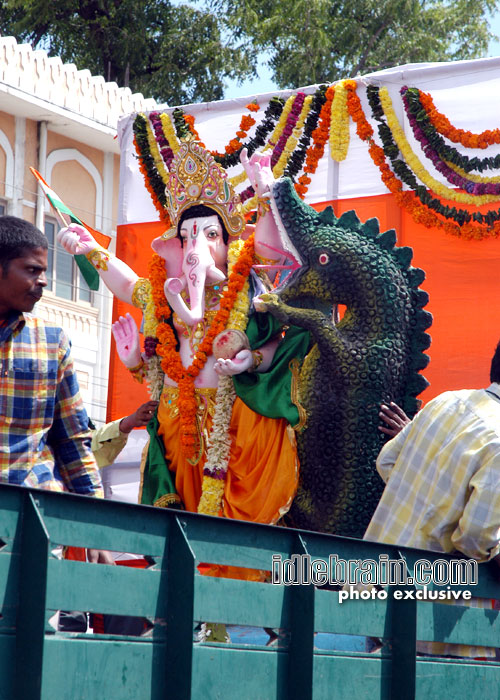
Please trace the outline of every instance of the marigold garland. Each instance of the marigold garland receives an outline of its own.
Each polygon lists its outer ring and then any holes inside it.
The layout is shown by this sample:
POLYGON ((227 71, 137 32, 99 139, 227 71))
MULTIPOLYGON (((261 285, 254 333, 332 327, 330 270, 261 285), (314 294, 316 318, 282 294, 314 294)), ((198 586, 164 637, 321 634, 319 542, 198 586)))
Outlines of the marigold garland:
POLYGON ((478 195, 500 195, 500 185, 494 182, 492 178, 479 178, 479 183, 477 176, 470 175, 462 169, 447 161, 440 153, 444 142, 437 133, 432 133, 433 128, 421 114, 419 122, 418 116, 415 112, 415 101, 412 91, 404 86, 401 90, 402 99, 410 126, 425 155, 433 164, 436 169, 452 184, 464 190, 469 194, 478 195), (425 132, 431 132, 428 137, 425 132))
POLYGON ((454 127, 445 115, 438 111, 430 94, 418 90, 420 101, 428 116, 430 121, 440 134, 444 136, 454 143, 459 143, 468 148, 478 148, 483 149, 495 144, 500 144, 500 129, 486 130, 478 134, 469 131, 454 127))
MULTIPOLYGON (((149 151, 149 145, 147 138, 145 123, 138 118, 134 122, 134 145, 138 156, 139 168, 144 179, 145 185, 159 214, 161 220, 165 223, 167 227, 170 227, 170 219, 166 209, 165 186, 161 178, 154 165, 153 158, 149 151)), ((144 115, 138 115, 138 117, 143 117, 145 121, 144 115)))
POLYGON ((329 132, 331 115, 331 106, 335 92, 335 86, 330 86, 326 91, 325 95, 326 99, 321 108, 317 127, 311 134, 313 145, 308 148, 306 154, 304 170, 304 175, 300 176, 295 186, 298 195, 303 199, 307 192, 311 179, 310 175, 315 173, 320 160, 323 156, 325 146, 329 136, 329 132))
POLYGON ((349 117, 347 109, 347 91, 345 81, 340 81, 335 88, 335 92, 331 107, 330 136, 330 152, 332 159, 338 162, 344 160, 347 156, 349 145, 349 117))
POLYGON ((384 150, 373 141, 373 129, 364 114, 355 84, 348 86, 348 110, 357 127, 357 132, 360 137, 369 144, 369 152, 375 165, 380 169, 382 180, 389 190, 393 194, 398 205, 407 210, 415 221, 424 225, 429 228, 433 227, 440 228, 453 235, 479 239, 488 236, 500 234, 500 226, 496 223, 487 229, 471 224, 460 226, 451 222, 442 220, 426 207, 421 205, 412 192, 404 192, 402 182, 394 176, 386 162, 384 150))
POLYGON ((221 298, 219 308, 189 367, 184 369, 177 347, 177 339, 173 328, 168 322, 171 316, 171 310, 164 296, 164 286, 166 275, 164 262, 161 270, 158 261, 158 256, 154 256, 150 268, 150 276, 156 316, 159 322, 156 330, 158 339, 157 354, 163 358, 161 364, 163 371, 178 385, 179 391, 178 405, 180 417, 180 440, 185 457, 191 460, 195 454, 196 430, 196 416, 197 406, 195 396, 195 380, 212 352, 212 343, 217 334, 225 329, 231 312, 235 305, 238 295, 243 289, 254 261, 254 238, 253 234, 245 242, 227 282, 227 288, 221 298))
POLYGON ((499 201, 500 197, 496 195, 471 195, 464 192, 458 192, 445 186, 430 175, 413 151, 405 136, 404 132, 394 111, 392 103, 387 87, 382 87, 379 91, 379 96, 386 119, 395 141, 400 151, 411 169, 422 182, 431 190, 435 192, 444 198, 467 204, 477 205, 499 201))

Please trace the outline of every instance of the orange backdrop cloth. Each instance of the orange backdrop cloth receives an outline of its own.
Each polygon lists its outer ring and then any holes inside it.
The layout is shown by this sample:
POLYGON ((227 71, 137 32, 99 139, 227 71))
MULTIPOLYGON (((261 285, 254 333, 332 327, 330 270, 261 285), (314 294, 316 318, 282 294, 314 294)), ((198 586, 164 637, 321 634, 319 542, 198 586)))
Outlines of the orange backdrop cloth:
MULTIPOLYGON (((229 518, 271 524, 275 524, 289 508, 297 488, 298 472, 294 434, 284 419, 267 418, 252 411, 237 397, 233 406, 229 433, 232 445, 222 507, 224 516, 229 518)), ((158 411, 159 433, 164 441, 166 458, 175 473, 175 486, 187 510, 196 513, 200 498, 205 456, 195 466, 186 461, 181 449, 179 415, 173 415, 165 400, 161 400, 158 411)), ((207 415, 205 426, 209 434, 212 422, 211 415, 207 415)))
MULTIPOLYGON (((500 337, 500 243, 496 238, 479 241, 458 239, 437 229, 428 229, 417 223, 397 206, 391 194, 330 202, 337 216, 353 208, 363 222, 372 217, 379 218, 381 231, 392 228, 396 229, 399 245, 411 246, 414 252, 413 265, 422 268, 426 274, 426 280, 421 287, 429 293, 430 301, 426 308, 435 317, 429 332, 433 340, 428 352, 432 360, 423 373, 430 382, 430 387, 420 396, 425 402, 445 390, 482 387, 489 384, 489 364, 495 346, 500 337)), ((118 226, 117 255, 142 276, 147 276, 149 259, 152 253, 150 246, 152 239, 163 232, 165 226, 159 223, 118 226)), ((134 411, 139 403, 147 399, 146 387, 136 383, 117 358, 116 352, 112 352, 109 387, 108 420, 116 419, 134 411)), ((114 318, 129 311, 140 323, 141 313, 127 304, 115 301, 114 318)), ((323 209, 327 204, 320 204, 316 209, 323 209)))

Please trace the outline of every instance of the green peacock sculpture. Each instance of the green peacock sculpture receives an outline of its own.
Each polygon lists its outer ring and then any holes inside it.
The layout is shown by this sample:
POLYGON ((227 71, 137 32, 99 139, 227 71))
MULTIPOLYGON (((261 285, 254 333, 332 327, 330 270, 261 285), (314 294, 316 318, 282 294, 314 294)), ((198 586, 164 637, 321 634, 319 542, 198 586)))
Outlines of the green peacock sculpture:
POLYGON ((310 332, 313 344, 300 369, 299 399, 307 414, 306 425, 297 436, 301 483, 287 518, 291 526, 354 537, 362 537, 383 490, 383 483, 376 471, 375 461, 386 436, 378 430, 380 404, 395 401, 412 417, 419 408, 418 396, 429 383, 420 373, 430 359, 424 352, 430 346, 430 336, 425 332, 432 322, 432 315, 423 309, 429 299, 427 293, 419 288, 425 276, 422 270, 411 266, 412 248, 397 247, 394 229, 379 234, 378 220, 372 218, 362 225, 353 210, 337 218, 330 207, 319 213, 299 199, 290 180, 286 178, 275 182, 272 188, 271 206, 285 244, 301 265, 275 293, 261 297, 266 309, 281 323, 302 327, 310 332), (336 304, 346 305, 346 311, 341 321, 334 324, 332 310, 336 304))

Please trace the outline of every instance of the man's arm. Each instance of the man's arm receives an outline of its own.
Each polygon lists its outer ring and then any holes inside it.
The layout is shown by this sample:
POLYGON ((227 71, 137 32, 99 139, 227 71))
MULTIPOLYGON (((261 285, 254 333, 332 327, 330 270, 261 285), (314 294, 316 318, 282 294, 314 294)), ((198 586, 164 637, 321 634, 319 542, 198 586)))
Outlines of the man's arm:
POLYGON ((470 480, 468 489, 469 495, 458 524, 451 537, 453 543, 456 549, 466 555, 479 561, 487 561, 493 558, 498 565, 498 557, 500 550, 500 492, 499 485, 500 463, 500 444, 491 443, 483 448, 485 454, 476 456, 483 463, 470 480), (498 451, 495 454, 495 446, 498 451))
POLYGON ((55 468, 60 474, 70 491, 80 494, 100 497, 104 497, 101 479, 91 448, 91 436, 88 426, 88 418, 79 392, 79 388, 71 357, 69 341, 63 332, 61 333, 55 407, 52 426, 48 434, 48 442, 52 448, 55 460, 55 468))
POLYGON ((412 426, 411 420, 403 429, 384 445, 379 454, 377 459, 376 466, 378 472, 386 484, 388 481, 392 470, 407 437, 408 433, 412 426))
POLYGON ((116 420, 105 425, 93 431, 92 436, 92 450, 96 459, 99 468, 103 468, 114 462, 126 443, 130 432, 133 428, 146 426, 157 408, 158 401, 148 401, 137 408, 135 412, 121 419, 116 420))

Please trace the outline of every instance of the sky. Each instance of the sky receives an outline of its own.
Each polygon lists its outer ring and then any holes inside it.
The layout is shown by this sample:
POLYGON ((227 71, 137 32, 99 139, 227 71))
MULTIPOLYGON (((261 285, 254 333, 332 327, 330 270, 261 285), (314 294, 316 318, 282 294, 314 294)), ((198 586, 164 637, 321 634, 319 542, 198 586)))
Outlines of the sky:
MULTIPOLYGON (((268 92, 276 92, 278 89, 272 79, 271 72, 265 63, 261 63, 258 68, 259 77, 251 80, 246 80, 242 85, 238 86, 235 81, 228 81, 225 93, 225 99, 247 96, 251 96, 268 92)), ((500 56, 500 39, 491 42, 486 56, 491 57, 500 56)), ((494 34, 500 36, 500 12, 496 12, 492 18, 490 27, 494 34)))

